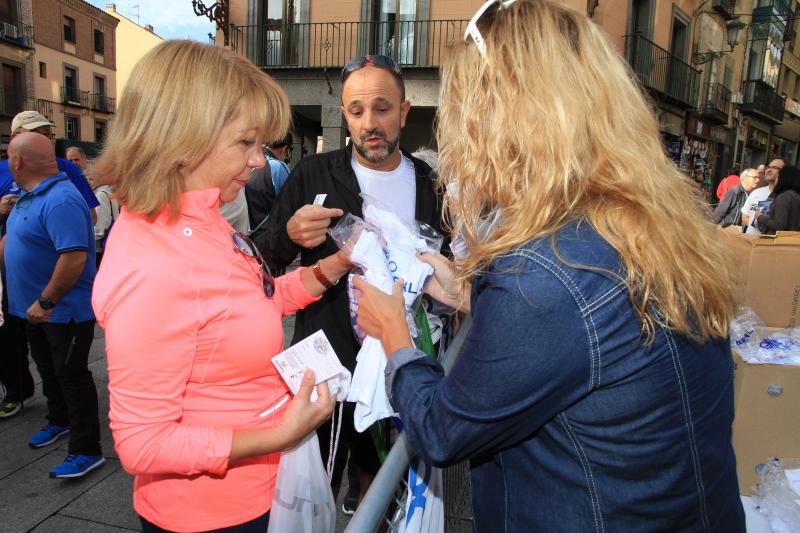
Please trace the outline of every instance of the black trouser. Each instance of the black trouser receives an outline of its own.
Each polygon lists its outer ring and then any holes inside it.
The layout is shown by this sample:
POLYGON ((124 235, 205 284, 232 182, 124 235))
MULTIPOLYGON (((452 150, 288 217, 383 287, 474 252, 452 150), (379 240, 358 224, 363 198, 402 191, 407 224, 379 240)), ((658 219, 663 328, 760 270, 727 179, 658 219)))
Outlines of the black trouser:
MULTIPOLYGON (((205 533, 266 533, 269 525, 269 511, 254 520, 234 526, 213 530, 205 533)), ((140 520, 143 527, 143 533, 171 533, 171 532, 151 523, 140 516, 140 520)))
POLYGON ((18 317, 11 316, 8 311, 8 301, 6 288, 4 285, 2 297, 2 310, 4 318, 4 323, 0 328, 0 379, 6 387, 5 402, 18 402, 33 395, 34 391, 34 381, 29 369, 28 354, 28 343, 26 335, 26 321, 18 317))
POLYGON ((98 404, 97 392, 91 373, 88 369, 88 357, 94 334, 94 319, 85 322, 64 324, 54 323, 34 324, 28 323, 27 333, 32 355, 42 379, 43 392, 47 399, 48 412, 47 417, 50 423, 70 427, 69 453, 92 455, 100 455, 98 404))

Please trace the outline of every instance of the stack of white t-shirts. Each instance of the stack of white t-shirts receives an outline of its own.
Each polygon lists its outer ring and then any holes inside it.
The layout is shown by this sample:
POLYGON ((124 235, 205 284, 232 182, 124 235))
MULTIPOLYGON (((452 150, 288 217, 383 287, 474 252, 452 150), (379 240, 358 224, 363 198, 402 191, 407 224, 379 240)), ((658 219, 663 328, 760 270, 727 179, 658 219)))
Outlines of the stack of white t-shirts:
MULTIPOLYGON (((385 242, 385 249, 374 231, 363 230, 352 251, 351 260, 363 269, 365 278, 369 283, 390 294, 394 282, 401 277, 404 281, 404 299, 408 310, 417 297, 421 295, 424 284, 433 271, 432 267, 416 259, 416 251, 430 251, 430 247, 393 213, 368 204, 364 211, 366 220, 379 229, 385 242)), ((357 363, 353 376, 347 400, 355 402, 354 427, 361 433, 376 421, 395 415, 386 395, 384 370, 388 359, 379 340, 367 335, 357 356, 357 363)), ((413 319, 408 320, 414 336, 413 319)))

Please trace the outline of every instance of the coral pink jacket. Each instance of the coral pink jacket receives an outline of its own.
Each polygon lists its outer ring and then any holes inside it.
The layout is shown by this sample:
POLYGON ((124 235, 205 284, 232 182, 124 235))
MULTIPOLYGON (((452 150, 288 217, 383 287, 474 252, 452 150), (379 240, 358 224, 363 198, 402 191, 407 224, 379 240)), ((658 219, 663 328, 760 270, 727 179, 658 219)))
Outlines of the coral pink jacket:
POLYGON ((289 391, 269 360, 284 346, 281 318, 317 300, 304 289, 297 270, 276 280, 275 296, 268 300, 261 286, 258 262, 233 248, 230 226, 219 213, 219 189, 185 192, 182 197, 182 213, 177 222, 169 223, 164 213, 152 222, 124 210, 114 225, 94 287, 93 304, 98 321, 105 330, 109 377, 110 423, 117 452, 124 468, 134 476, 134 507, 141 516, 162 528, 178 531, 202 531, 226 527, 252 520, 270 510, 280 454, 255 457, 228 466, 233 430, 271 428, 279 422, 284 408, 277 409, 267 416, 258 415, 285 398, 289 391))

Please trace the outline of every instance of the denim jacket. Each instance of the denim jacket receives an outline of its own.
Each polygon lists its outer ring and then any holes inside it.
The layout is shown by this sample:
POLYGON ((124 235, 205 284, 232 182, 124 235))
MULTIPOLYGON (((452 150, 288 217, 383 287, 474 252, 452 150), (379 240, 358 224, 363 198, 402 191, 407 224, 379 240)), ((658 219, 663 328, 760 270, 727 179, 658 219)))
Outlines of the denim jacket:
POLYGON ((566 532, 703 531, 737 532, 745 530, 731 439, 733 415, 733 365, 728 339, 717 339, 700 344, 660 327, 650 345, 642 338, 640 320, 631 306, 618 253, 585 222, 566 226, 554 236, 532 241, 502 256, 473 281, 472 303, 473 325, 457 363, 446 378, 437 362, 413 350, 398 350, 387 365, 387 393, 401 416, 409 442, 427 463, 441 467, 470 459, 475 531, 562 531, 566 532))

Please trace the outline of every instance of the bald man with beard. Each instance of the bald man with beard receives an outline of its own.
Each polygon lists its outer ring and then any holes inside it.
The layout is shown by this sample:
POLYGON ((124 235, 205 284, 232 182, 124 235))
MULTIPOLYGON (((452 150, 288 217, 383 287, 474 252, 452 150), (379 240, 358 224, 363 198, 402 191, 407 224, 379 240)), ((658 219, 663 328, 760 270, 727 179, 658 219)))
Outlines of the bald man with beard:
POLYGON ((93 223, 86 203, 64 173, 59 171, 52 143, 44 135, 28 132, 17 136, 8 144, 9 168, 20 189, 20 195, 7 220, 7 233, 0 245, 0 250, 8 286, 10 314, 27 320, 27 331, 31 352, 41 376, 43 391, 47 399, 47 424, 29 439, 29 447, 40 448, 51 445, 63 437, 69 436, 68 454, 64 462, 50 471, 51 478, 81 477, 105 463, 99 440, 99 425, 97 391, 88 364, 88 357, 93 338, 95 321, 91 303, 91 291, 96 271, 93 259, 95 253, 93 223))

